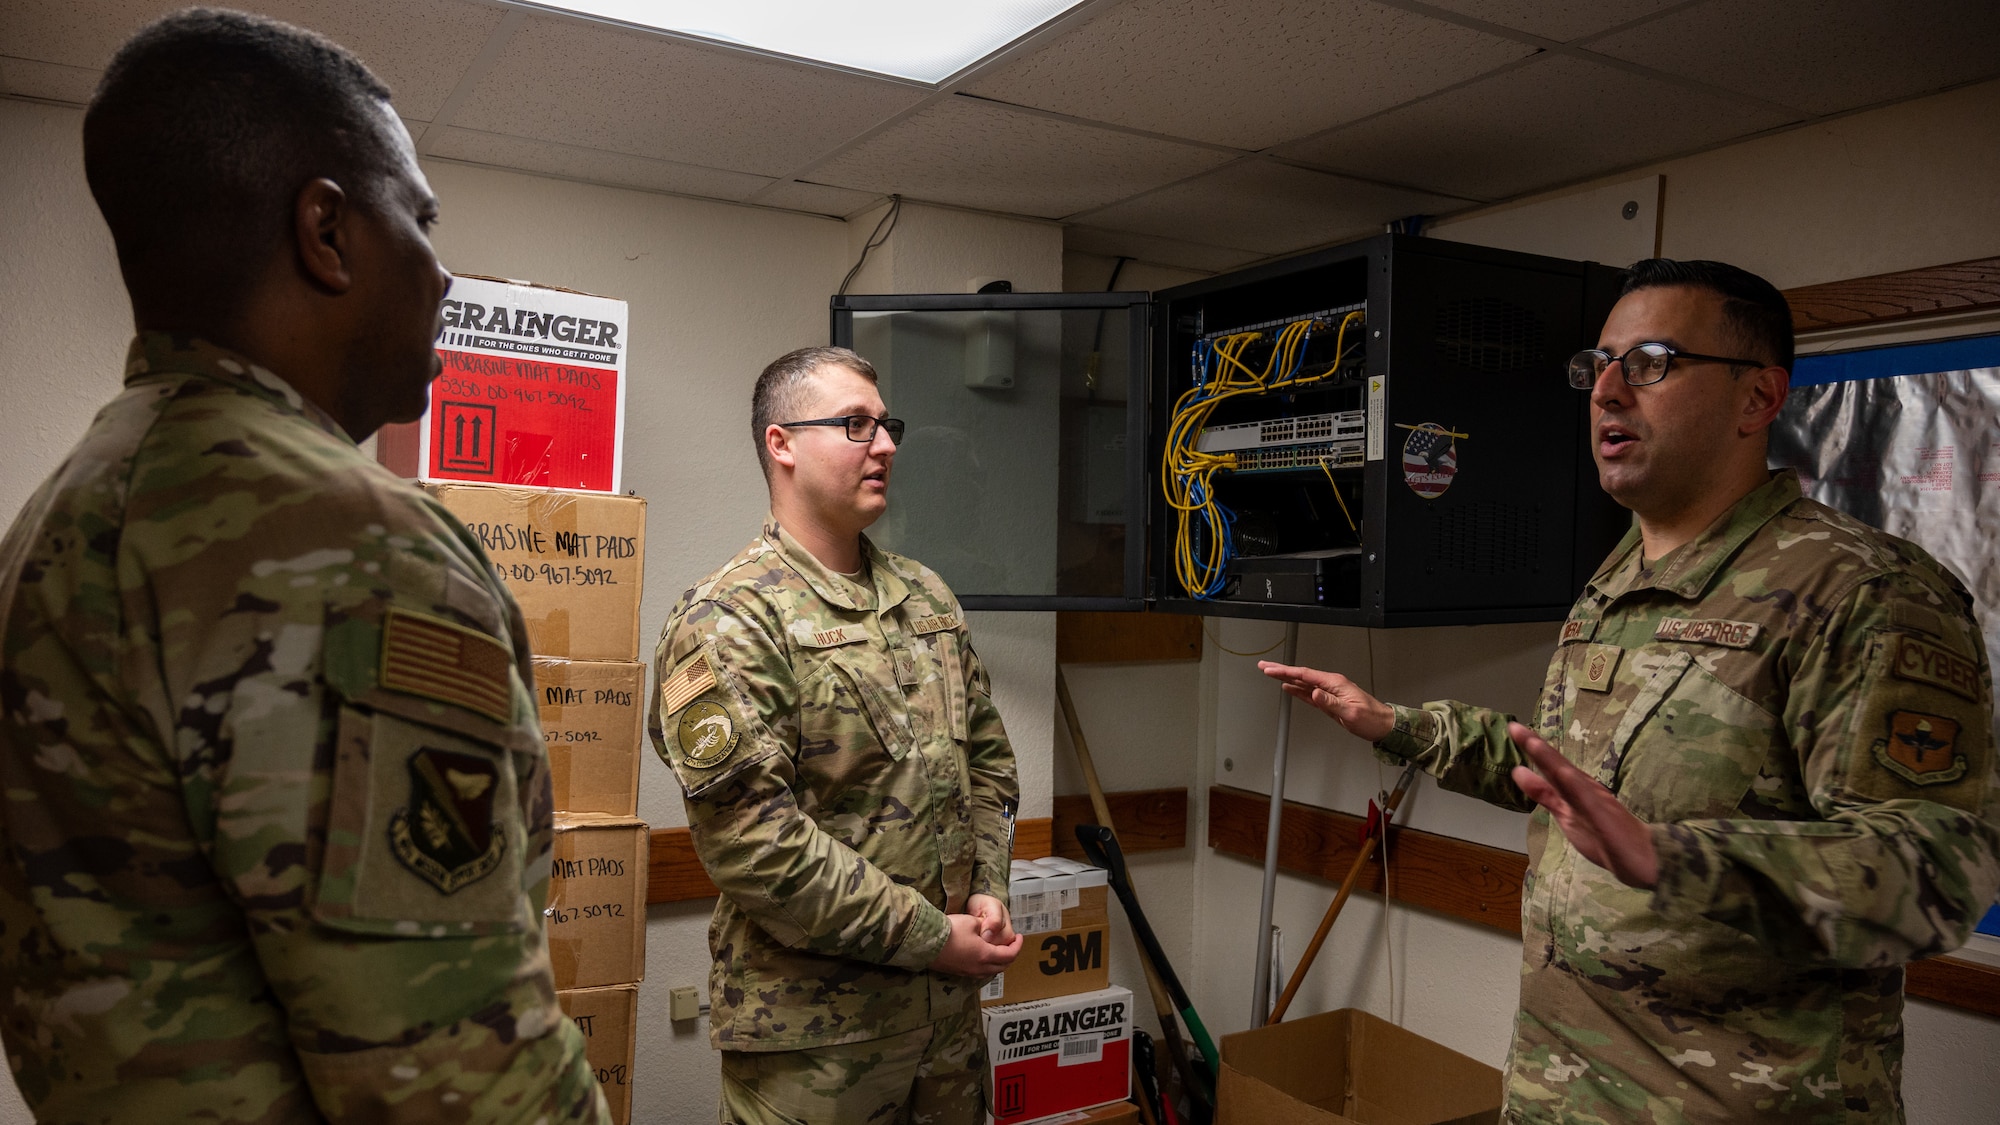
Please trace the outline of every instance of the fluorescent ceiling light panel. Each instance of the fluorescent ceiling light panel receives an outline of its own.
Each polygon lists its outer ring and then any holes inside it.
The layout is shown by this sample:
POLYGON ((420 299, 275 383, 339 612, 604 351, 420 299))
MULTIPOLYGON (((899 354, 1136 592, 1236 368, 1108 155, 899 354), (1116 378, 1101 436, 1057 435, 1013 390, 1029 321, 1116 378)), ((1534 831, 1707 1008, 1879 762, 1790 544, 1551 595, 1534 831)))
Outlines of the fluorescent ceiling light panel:
POLYGON ((1080 0, 683 0, 533 0, 537 6, 561 9, 626 24, 936 85, 1077 6, 1080 0))

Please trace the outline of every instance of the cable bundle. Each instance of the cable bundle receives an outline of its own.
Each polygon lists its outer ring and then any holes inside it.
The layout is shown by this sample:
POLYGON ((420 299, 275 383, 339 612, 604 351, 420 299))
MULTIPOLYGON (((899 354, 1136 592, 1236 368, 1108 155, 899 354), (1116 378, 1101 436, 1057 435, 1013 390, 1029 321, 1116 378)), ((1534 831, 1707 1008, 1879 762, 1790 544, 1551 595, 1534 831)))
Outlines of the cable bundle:
POLYGON ((1308 316, 1280 328, 1262 370, 1254 372, 1244 360, 1245 352, 1267 337, 1263 331, 1248 331, 1197 340, 1193 348, 1194 385, 1175 402, 1165 443, 1161 478, 1167 504, 1177 513, 1177 528, 1174 553, 1175 576, 1193 598, 1205 600, 1220 594, 1227 579, 1227 564, 1235 554, 1231 532, 1235 513, 1215 500, 1211 482, 1214 472, 1234 468, 1237 459, 1233 453, 1203 453, 1196 448, 1200 435, 1218 404, 1241 395, 1290 391, 1334 377, 1345 357, 1348 328, 1363 321, 1365 315, 1358 309, 1343 316, 1338 327, 1334 363, 1317 376, 1299 377, 1317 317, 1308 316))

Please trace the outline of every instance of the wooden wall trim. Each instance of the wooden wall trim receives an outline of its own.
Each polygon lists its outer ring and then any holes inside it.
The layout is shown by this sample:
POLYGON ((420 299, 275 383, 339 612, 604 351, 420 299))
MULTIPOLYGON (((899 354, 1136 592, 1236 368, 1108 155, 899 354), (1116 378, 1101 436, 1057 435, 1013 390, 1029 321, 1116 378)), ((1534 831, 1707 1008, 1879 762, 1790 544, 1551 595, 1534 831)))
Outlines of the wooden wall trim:
POLYGON ((1800 287, 1784 291, 1793 311, 1794 331, 1803 332, 1914 318, 1929 315, 2000 307, 2000 256, 1800 287))
MULTIPOLYGON (((1520 887, 1527 867, 1525 855, 1408 828, 1396 828, 1390 837, 1394 899, 1519 935, 1520 887)), ((1282 817, 1278 861, 1282 869, 1338 883, 1358 855, 1362 818, 1288 800, 1282 817)), ((1212 848, 1262 864, 1269 808, 1269 797, 1223 785, 1210 788, 1208 842, 1212 848)), ((1366 868, 1357 889, 1380 894, 1380 863, 1366 868)))
MULTIPOLYGON (((1185 848, 1187 835, 1188 794, 1185 788, 1118 792, 1105 794, 1113 818, 1119 827, 1121 845, 1128 853, 1185 848)), ((648 904, 658 904, 714 898, 718 893, 694 851, 688 828, 653 829, 649 841, 648 904)), ((1017 821, 1014 858, 1031 859, 1057 854, 1077 859, 1085 858, 1075 842, 1074 825, 1096 821, 1087 796, 1056 796, 1054 818, 1025 818, 1017 821)))
POLYGON ((1202 651, 1202 617, 1151 612, 1100 612, 1062 611, 1057 613, 1057 658, 1060 663, 1111 663, 1176 661, 1199 661, 1202 651))
MULTIPOLYGON (((1527 865, 1523 854, 1401 827, 1392 834, 1394 899, 1519 935, 1520 883, 1527 865)), ((1357 850, 1362 818, 1288 800, 1281 825, 1279 867, 1337 884, 1351 865, 1357 850)), ((2000 1019, 2000 968, 1945 955, 1909 964, 1906 974, 1907 995, 2000 1019)), ((1269 802, 1266 795, 1217 785, 1210 790, 1208 835, 1210 847, 1262 864, 1269 802)), ((1370 866, 1357 889, 1380 894, 1380 866, 1370 866)))

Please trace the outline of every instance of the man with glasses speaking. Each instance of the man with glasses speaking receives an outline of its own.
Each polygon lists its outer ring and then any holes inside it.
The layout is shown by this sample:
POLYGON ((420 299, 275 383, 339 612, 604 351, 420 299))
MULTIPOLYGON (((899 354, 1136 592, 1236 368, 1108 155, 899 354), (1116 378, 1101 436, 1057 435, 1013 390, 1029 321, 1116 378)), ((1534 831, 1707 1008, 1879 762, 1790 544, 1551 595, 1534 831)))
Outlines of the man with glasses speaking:
POLYGON ((1922 549, 1802 497, 1795 474, 1767 470, 1767 431, 1785 401, 1794 349, 1788 303, 1767 281, 1719 262, 1650 260, 1632 267, 1597 347, 1571 359, 1569 381, 1591 395, 1592 448, 1604 489, 1636 514, 1635 526, 1588 583, 1562 627, 1532 725, 1455 701, 1388 706, 1340 675, 1265 662, 1263 670, 1392 760, 1417 762, 1448 788, 1533 814, 1529 824, 1521 1000, 1508 1068, 1505 1118, 1511 1122, 1901 1122, 1903 964, 1962 945, 2000 885, 2000 779, 1996 779, 1989 665, 1966 588, 1922 549))
POLYGON ((752 430, 770 494, 770 520, 748 547, 681 598, 657 645, 650 737, 683 786, 692 842, 721 894, 711 927, 711 1043, 722 1052, 722 1121, 746 1124, 899 1121, 975 1124, 984 1120, 986 1062, 978 996, 981 981, 1005 969, 1021 948, 1006 906, 1017 785, 1014 756, 955 598, 934 571, 875 547, 862 533, 886 511, 889 476, 905 423, 887 416, 872 364, 847 348, 809 348, 787 354, 764 369, 753 392, 752 430))

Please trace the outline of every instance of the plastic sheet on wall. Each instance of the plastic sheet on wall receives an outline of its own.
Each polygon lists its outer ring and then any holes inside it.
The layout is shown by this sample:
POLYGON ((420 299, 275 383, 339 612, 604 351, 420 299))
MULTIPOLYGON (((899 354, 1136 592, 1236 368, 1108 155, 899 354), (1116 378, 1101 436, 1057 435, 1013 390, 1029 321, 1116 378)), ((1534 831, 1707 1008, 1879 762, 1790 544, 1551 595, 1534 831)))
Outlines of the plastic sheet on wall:
MULTIPOLYGON (((1794 385, 1783 413, 1773 427, 1770 453, 1773 466, 1798 469, 1805 494, 1891 533, 1920 544, 1954 572, 1973 593, 1989 656, 2000 665, 2000 510, 2000 366, 1794 385)), ((2000 906, 1979 925, 1980 932, 2000 936, 2000 906)))

